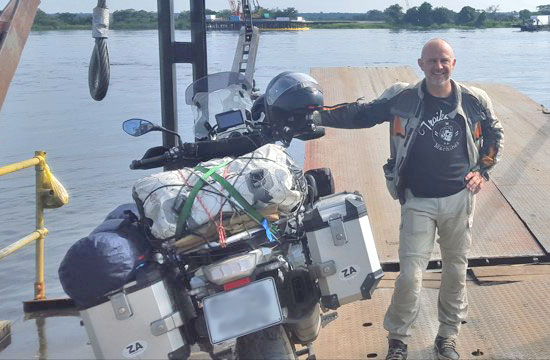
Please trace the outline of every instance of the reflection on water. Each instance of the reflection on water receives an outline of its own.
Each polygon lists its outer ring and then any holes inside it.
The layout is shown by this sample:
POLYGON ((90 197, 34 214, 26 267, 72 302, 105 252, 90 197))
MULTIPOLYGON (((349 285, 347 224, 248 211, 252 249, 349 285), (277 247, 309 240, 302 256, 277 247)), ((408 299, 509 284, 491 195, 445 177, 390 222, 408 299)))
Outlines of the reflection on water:
POLYGON ((0 352, 10 345, 11 343, 11 335, 8 335, 0 341, 0 352))
POLYGON ((22 316, 16 319, 12 324, 11 344, 0 352, 0 359, 79 359, 93 359, 94 357, 92 349, 88 342, 88 339, 84 327, 80 325, 80 318, 74 314, 71 316, 31 317, 26 319, 22 316))
POLYGON ((46 319, 44 318, 38 318, 34 321, 36 322, 37 331, 38 335, 39 343, 38 355, 40 359, 47 359, 47 341, 46 339, 44 327, 46 319))
MULTIPOLYGON (((122 120, 137 117, 160 123, 160 106, 157 31, 112 31, 108 40, 112 64, 110 88, 105 100, 97 103, 90 98, 87 81, 88 63, 93 43, 88 31, 32 32, 0 115, 0 166, 33 157, 34 150, 45 150, 52 170, 71 193, 70 204, 59 209, 45 211, 46 227, 51 231, 46 240, 46 293, 49 298, 65 296, 58 281, 57 268, 69 245, 90 232, 109 212, 120 204, 132 201, 130 189, 135 180, 152 171, 129 171, 130 160, 140 158, 146 149, 161 144, 161 133, 151 133, 139 138, 133 138, 122 132, 122 120)), ((513 29, 488 29, 484 30, 446 30, 421 32, 377 30, 314 30, 302 32, 263 32, 261 37, 256 66, 256 86, 263 90, 272 77, 285 70, 307 72, 313 67, 410 65, 420 74, 416 64, 422 43, 433 37, 445 37, 454 47, 457 60, 456 80, 504 83, 516 88, 545 106, 550 107, 548 72, 550 68, 550 45, 547 32, 522 33, 513 29)), ((1 206, 0 249, 34 230, 34 169, 26 170, 0 178, 1 206)), ((32 299, 34 275, 34 246, 30 245, 0 262, 0 319, 14 320, 14 328, 26 330, 28 334, 36 334, 36 328, 28 329, 29 322, 21 319, 22 301, 32 299)), ((24 333, 12 334, 12 345, 0 353, 0 358, 16 357, 9 348, 34 349, 39 356, 68 357, 72 348, 59 341, 60 333, 83 347, 84 328, 67 323, 69 317, 36 320, 40 341, 34 337, 26 339, 24 333), (59 330, 62 325, 74 331, 71 335, 59 330), (58 346, 65 346, 64 353, 52 353, 58 346)), ((230 70, 238 35, 233 32, 208 33, 209 72, 230 70)), ((191 141, 191 111, 183 102, 183 91, 191 81, 191 66, 178 64, 179 126, 184 140, 191 141)), ((303 155, 303 147, 297 141, 289 150, 301 163, 303 155)), ((188 40, 189 32, 180 30, 176 35, 179 41, 188 40)))

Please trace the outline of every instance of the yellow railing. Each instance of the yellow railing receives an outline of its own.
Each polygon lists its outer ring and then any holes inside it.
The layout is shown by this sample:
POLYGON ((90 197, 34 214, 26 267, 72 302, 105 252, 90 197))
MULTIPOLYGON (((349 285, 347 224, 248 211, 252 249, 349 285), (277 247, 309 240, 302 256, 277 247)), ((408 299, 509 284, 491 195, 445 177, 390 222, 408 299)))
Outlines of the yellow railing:
POLYGON ((10 245, 0 250, 0 260, 13 253, 31 242, 36 241, 36 262, 35 266, 36 274, 36 279, 34 289, 34 300, 45 300, 44 271, 44 237, 48 234, 48 230, 44 226, 44 197, 51 194, 51 189, 44 188, 45 178, 44 169, 46 165, 46 153, 42 151, 36 151, 34 157, 30 159, 2 167, 0 167, 0 176, 1 176, 34 166, 36 175, 36 220, 35 231, 10 245))

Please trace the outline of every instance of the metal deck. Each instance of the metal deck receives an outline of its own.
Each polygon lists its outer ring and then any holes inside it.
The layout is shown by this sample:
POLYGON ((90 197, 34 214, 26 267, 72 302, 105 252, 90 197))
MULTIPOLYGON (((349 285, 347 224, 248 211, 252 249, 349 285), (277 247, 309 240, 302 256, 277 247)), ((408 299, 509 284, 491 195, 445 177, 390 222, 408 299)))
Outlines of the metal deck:
MULTIPOLYGON (((547 259, 550 248, 550 193, 549 188, 550 166, 547 160, 550 152, 548 137, 550 116, 543 114, 539 105, 529 98, 509 87, 492 84, 473 84, 487 91, 505 130, 505 147, 502 159, 492 175, 492 179, 478 196, 474 226, 474 242, 469 258, 471 263, 490 264, 497 260, 504 262, 527 262, 547 259)), ((470 310, 467 322, 463 325, 458 342, 458 350, 464 359, 546 359, 550 356, 549 267, 540 265, 479 267, 470 270, 468 283, 470 310)), ((384 124, 370 129, 352 130, 327 129, 327 137, 306 144, 305 168, 330 167, 334 174, 337 191, 358 190, 364 195, 374 236, 381 261, 386 267, 397 264, 399 204, 390 197, 386 189, 382 168, 389 154, 388 125, 384 124)), ((324 330, 315 344, 319 359, 348 359, 383 358, 387 350, 387 335, 382 326, 383 317, 391 299, 393 283, 398 273, 386 273, 372 300, 350 304, 339 309, 340 318, 324 330)), ((364 97, 367 102, 380 95, 389 86, 397 81, 412 82, 417 80, 414 70, 407 67, 392 68, 312 68, 312 75, 323 85, 326 105, 335 104, 364 97)), ((437 308, 439 273, 429 272, 424 276, 421 309, 409 346, 409 357, 415 359, 434 359, 433 342, 438 329, 437 308)), ((440 253, 437 245, 432 256, 432 263, 438 264, 440 253)))
MULTIPOLYGON (((491 84, 475 84, 488 92, 494 103, 495 110, 505 129, 505 146, 503 158, 492 175, 492 179, 478 196, 474 226, 474 241, 470 256, 470 261, 489 262, 495 259, 504 260, 520 259, 526 262, 548 255, 541 244, 550 250, 550 208, 546 206, 550 201, 550 161, 550 142, 546 142, 550 128, 550 116, 543 114, 539 106, 532 100, 509 87, 491 84)), ((306 143, 305 168, 330 167, 334 174, 337 191, 360 191, 366 199, 369 216, 381 262, 387 264, 397 264, 398 227, 400 216, 399 203, 391 198, 386 189, 382 168, 389 154, 389 124, 382 124, 370 129, 354 130, 328 129, 325 138, 306 143)), ((411 67, 382 68, 314 68, 311 72, 324 88, 325 104, 335 104, 363 97, 369 101, 380 95, 388 87, 397 81, 412 82, 418 80, 411 67)), ((436 262, 441 258, 437 244, 431 259, 436 262)))
MULTIPOLYGON (((468 281, 469 300, 470 304, 468 320, 462 326, 460 335, 457 342, 457 349, 463 359, 548 359, 550 352, 550 315, 548 311, 550 301, 547 295, 550 291, 550 280, 547 275, 544 279, 492 286, 480 286, 468 281)), ((384 358, 387 350, 387 335, 382 326, 383 318, 394 289, 380 288, 375 291, 373 300, 352 303, 339 309, 339 319, 329 325, 323 330, 315 343, 318 359, 351 359, 384 358)), ((437 310, 438 289, 426 288, 426 282, 421 297, 421 309, 409 343, 409 359, 435 359, 432 345, 438 330, 437 310)))

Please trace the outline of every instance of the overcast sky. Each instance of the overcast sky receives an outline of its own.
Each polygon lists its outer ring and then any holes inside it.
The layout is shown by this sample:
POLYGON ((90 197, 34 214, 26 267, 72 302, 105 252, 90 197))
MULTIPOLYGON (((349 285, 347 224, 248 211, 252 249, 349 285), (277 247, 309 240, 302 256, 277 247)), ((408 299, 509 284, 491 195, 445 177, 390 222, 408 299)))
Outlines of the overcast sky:
MULTIPOLYGON (((261 6, 269 8, 280 8, 293 7, 302 12, 364 12, 374 9, 382 10, 393 4, 397 3, 406 9, 406 0, 346 0, 342 1, 332 0, 258 0, 261 6)), ((498 5, 501 11, 517 11, 525 9, 536 11, 536 5, 549 4, 550 0, 473 0, 469 1, 457 0, 429 0, 434 7, 443 6, 458 12, 464 6, 471 6, 477 9, 485 9, 492 5, 498 5)), ((89 13, 97 4, 97 0, 42 0, 40 8, 47 13, 66 12, 84 12, 89 13)), ((110 10, 131 9, 153 11, 157 11, 157 0, 107 0, 107 5, 110 10)), ((229 0, 206 0, 206 7, 213 10, 220 10, 229 8, 229 0)), ((189 0, 174 0, 175 12, 189 9, 189 0)), ((418 6, 425 0, 407 0, 410 6, 418 6)), ((0 0, 0 9, 5 6, 10 0, 0 0)))

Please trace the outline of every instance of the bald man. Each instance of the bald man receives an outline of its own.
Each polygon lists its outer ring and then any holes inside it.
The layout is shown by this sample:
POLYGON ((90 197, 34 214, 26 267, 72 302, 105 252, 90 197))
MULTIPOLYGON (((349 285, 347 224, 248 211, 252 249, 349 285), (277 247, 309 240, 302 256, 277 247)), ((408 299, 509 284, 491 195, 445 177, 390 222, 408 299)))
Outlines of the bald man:
POLYGON ((424 45, 418 64, 425 75, 424 79, 415 84, 396 83, 371 103, 352 103, 337 109, 314 114, 314 122, 323 126, 352 129, 367 128, 386 122, 390 123, 390 156, 383 168, 388 189, 392 197, 402 203, 399 246, 400 274, 396 281, 393 297, 384 320, 384 327, 388 331, 389 349, 386 359, 398 360, 407 358, 407 344, 411 334, 410 330, 418 315, 423 272, 426 268, 432 252, 437 231, 442 258, 442 274, 438 305, 439 330, 435 338, 435 348, 439 359, 460 359, 456 349, 456 339, 461 324, 467 313, 466 283, 467 257, 472 241, 471 232, 475 203, 475 196, 489 178, 489 173, 497 162, 502 150, 503 132, 488 96, 482 89, 465 86, 450 79, 456 63, 452 47, 443 39, 431 39, 424 45))

